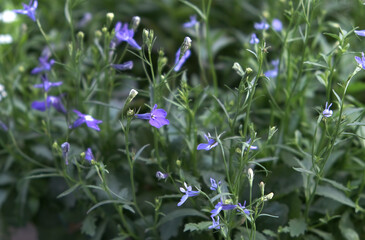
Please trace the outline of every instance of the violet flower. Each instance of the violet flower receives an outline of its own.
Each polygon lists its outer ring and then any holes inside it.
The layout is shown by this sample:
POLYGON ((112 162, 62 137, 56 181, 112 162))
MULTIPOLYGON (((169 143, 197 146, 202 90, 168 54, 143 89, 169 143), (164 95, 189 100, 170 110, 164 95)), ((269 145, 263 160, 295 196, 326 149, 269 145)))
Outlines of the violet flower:
POLYGON ((219 186, 220 184, 221 186, 221 181, 218 182, 218 185, 215 180, 216 179, 210 178, 211 185, 210 189, 214 191, 216 191, 219 186))
POLYGON ((180 70, 182 66, 185 62, 190 56, 191 55, 191 51, 189 48, 180 59, 180 56, 181 48, 180 47, 176 53, 175 62, 175 64, 174 71, 176 72, 180 70))
POLYGON ((249 216, 250 214, 250 212, 247 208, 246 210, 245 204, 246 206, 246 202, 245 200, 243 205, 240 204, 242 203, 238 203, 239 209, 237 209, 237 211, 241 211, 239 210, 243 211, 243 213, 249 216))
POLYGON ((355 34, 357 34, 359 36, 365 37, 365 30, 355 30, 355 32, 354 30, 355 34))
POLYGON ((192 15, 191 17, 190 15, 190 21, 183 24, 182 26, 185 28, 189 28, 193 27, 197 24, 199 24, 199 23, 196 19, 196 15, 192 15))
POLYGON ((274 68, 270 70, 269 70, 264 73, 266 77, 271 78, 276 78, 278 75, 279 68, 278 70, 279 62, 279 61, 277 58, 276 60, 272 60, 271 63, 272 64, 274 68))
POLYGON ((283 26, 281 21, 278 19, 274 18, 272 21, 272 25, 271 23, 273 30, 274 30, 278 32, 282 31, 283 26))
POLYGON ((150 113, 140 114, 135 114, 135 117, 139 119, 149 120, 149 124, 157 128, 159 128, 165 125, 168 125, 170 120, 166 119, 167 112, 163 109, 157 109, 157 104, 155 104, 151 112, 150 113))
POLYGON ((33 101, 31 105, 32 108, 39 111, 44 111, 51 106, 53 106, 57 111, 62 113, 66 113, 66 110, 64 106, 60 97, 54 96, 47 96, 46 101, 33 101))
POLYGON ((87 148, 86 152, 85 153, 85 160, 89 161, 90 163, 95 159, 92 152, 91 148, 87 148))
POLYGON ((84 123, 90 128, 94 129, 98 131, 100 131, 98 124, 102 123, 102 121, 100 120, 94 119, 92 116, 83 114, 80 112, 76 110, 73 110, 78 116, 79 117, 73 124, 70 128, 74 128, 78 127, 84 123))
POLYGON ((180 191, 183 193, 185 193, 185 195, 183 195, 180 201, 177 205, 177 206, 181 206, 188 198, 189 197, 193 197, 198 195, 199 193, 199 191, 192 191, 192 187, 187 185, 185 181, 184 184, 184 185, 186 189, 185 189, 182 187, 180 187, 180 191))
POLYGON ((214 217, 211 217, 213 222, 213 224, 207 228, 212 229, 220 229, 219 220, 220 219, 218 215, 217 217, 217 220, 215 221, 214 217))
POLYGON ((250 138, 247 142, 246 140, 246 143, 249 147, 251 150, 256 150, 259 148, 257 146, 251 145, 250 144, 251 140, 250 138))
POLYGON ((52 66, 55 62, 55 60, 53 59, 48 60, 50 56, 49 50, 45 50, 42 54, 42 55, 39 59, 39 65, 31 71, 31 74, 37 74, 46 71, 50 71, 52 66))
POLYGON ((49 82, 49 81, 46 75, 44 73, 41 77, 42 82, 43 83, 39 84, 32 85, 36 88, 43 88, 45 92, 48 92, 51 87, 56 87, 62 85, 63 83, 62 81, 58 82, 49 82))
POLYGON ((211 136, 209 132, 208 135, 204 135, 204 136, 208 143, 202 143, 197 146, 197 150, 206 150, 206 151, 210 150, 218 145, 218 143, 215 139, 214 140, 211 136))
POLYGON ((13 10, 15 13, 27 15, 30 18, 35 22, 36 21, 35 12, 37 8, 38 4, 38 1, 36 0, 30 0, 29 4, 27 5, 23 3, 23 5, 22 3, 24 9, 14 10, 13 10))
POLYGON ((68 165, 68 155, 70 148, 70 144, 68 142, 64 142, 61 146, 63 157, 65 160, 66 165, 68 165))
POLYGON ((133 68, 133 61, 129 61, 125 62, 121 64, 111 64, 111 66, 115 69, 120 71, 129 70, 133 68))
POLYGON ((5 123, 3 123, 0 119, 0 127, 3 131, 7 132, 8 130, 8 128, 5 123))
POLYGON ((365 71, 365 57, 363 51, 362 53, 362 58, 361 58, 357 56, 355 56, 355 59, 360 66, 361 64, 361 66, 365 71))
POLYGON ((332 106, 332 102, 329 106, 327 101, 325 107, 325 108, 322 113, 325 118, 331 117, 333 113, 332 109, 331 111, 330 108, 332 106))
POLYGON ((157 171, 156 174, 156 178, 159 180, 165 179, 169 176, 168 175, 167 173, 162 173, 161 171, 157 171))
POLYGON ((269 24, 266 23, 266 21, 261 21, 263 22, 255 23, 254 24, 254 28, 257 30, 267 30, 269 28, 269 24))
POLYGON ((237 205, 225 204, 222 203, 222 200, 216 204, 214 209, 210 212, 212 213, 211 217, 213 217, 217 216, 220 212, 220 211, 225 210, 231 210, 237 207, 237 205))
POLYGON ((116 26, 115 27, 115 36, 117 43, 118 44, 119 44, 124 41, 126 42, 133 47, 139 50, 141 50, 141 48, 133 38, 134 36, 134 30, 128 28, 128 24, 127 23, 123 24, 121 22, 117 22, 116 26))
POLYGON ((258 44, 260 41, 257 37, 255 33, 254 32, 251 36, 250 42, 248 43, 253 44, 258 44))

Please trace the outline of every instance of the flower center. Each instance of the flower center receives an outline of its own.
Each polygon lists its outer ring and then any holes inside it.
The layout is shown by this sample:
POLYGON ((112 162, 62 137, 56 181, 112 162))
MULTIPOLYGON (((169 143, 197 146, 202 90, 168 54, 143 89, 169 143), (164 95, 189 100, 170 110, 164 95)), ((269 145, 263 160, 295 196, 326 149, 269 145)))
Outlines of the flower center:
POLYGON ((87 121, 93 121, 94 120, 92 116, 88 115, 87 115, 83 118, 87 121))

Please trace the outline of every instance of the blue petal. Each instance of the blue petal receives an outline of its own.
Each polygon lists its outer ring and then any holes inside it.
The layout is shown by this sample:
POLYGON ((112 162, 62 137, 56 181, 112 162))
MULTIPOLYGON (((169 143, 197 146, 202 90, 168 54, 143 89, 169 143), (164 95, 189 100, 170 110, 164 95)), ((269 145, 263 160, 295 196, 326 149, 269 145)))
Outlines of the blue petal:
POLYGON ((180 201, 177 205, 178 206, 180 206, 187 200, 188 196, 189 195, 183 195, 180 201))

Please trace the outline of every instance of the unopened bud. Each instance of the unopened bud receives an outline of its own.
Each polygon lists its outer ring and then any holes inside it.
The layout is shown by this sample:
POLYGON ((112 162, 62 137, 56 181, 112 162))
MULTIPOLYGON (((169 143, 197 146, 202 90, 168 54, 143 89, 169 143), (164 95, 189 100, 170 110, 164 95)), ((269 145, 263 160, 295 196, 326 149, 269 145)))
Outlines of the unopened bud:
POLYGON ((254 173, 252 169, 250 167, 248 170, 248 177, 250 184, 251 187, 252 185, 252 184, 254 177, 254 173))
POLYGON ((108 32, 108 28, 104 27, 102 29, 103 34, 104 33, 108 32))
POLYGON ((109 13, 106 14, 107 22, 107 23, 108 28, 111 24, 114 18, 114 13, 109 12, 109 13))
POLYGON ((262 197, 264 194, 265 184, 262 182, 260 182, 259 186, 261 191, 261 192, 262 197))
POLYGON ((180 169, 181 165, 181 160, 176 160, 176 164, 178 168, 179 167, 180 169))
POLYGON ((61 146, 63 157, 65 161, 66 165, 68 165, 68 155, 70 148, 70 144, 68 142, 64 142, 61 146))
POLYGON ((234 69, 239 76, 243 77, 245 73, 244 72, 241 66, 238 62, 235 62, 233 65, 232 69, 234 69))
POLYGON ((84 37, 84 33, 81 31, 80 30, 77 34, 77 37, 80 42, 84 37))
POLYGON ((139 92, 134 89, 131 89, 129 95, 127 99, 127 103, 130 103, 137 95, 138 93, 139 92))
POLYGON ((138 27, 140 23, 140 17, 138 16, 134 16, 132 19, 131 24, 131 28, 135 31, 138 27))
POLYGON ((277 130, 276 126, 272 126, 274 127, 270 127, 268 136, 268 140, 270 140, 277 131, 278 129, 277 130))
POLYGON ((59 146, 57 142, 55 141, 52 146, 53 149, 58 150, 59 148, 59 146))
POLYGON ((100 30, 96 30, 95 33, 95 37, 98 39, 102 37, 102 32, 100 30))
POLYGON ((248 74, 252 73, 254 71, 249 67, 247 68, 246 68, 245 72, 248 74))
POLYGON ((183 42, 181 48, 179 59, 183 58, 182 57, 186 52, 186 51, 190 49, 191 47, 192 40, 188 37, 185 37, 183 42))
POLYGON ((127 111, 127 116, 129 117, 133 117, 135 114, 134 110, 130 109, 127 111))
POLYGON ((271 200, 273 198, 274 194, 273 192, 269 193, 268 195, 264 196, 264 199, 262 200, 266 201, 271 200))

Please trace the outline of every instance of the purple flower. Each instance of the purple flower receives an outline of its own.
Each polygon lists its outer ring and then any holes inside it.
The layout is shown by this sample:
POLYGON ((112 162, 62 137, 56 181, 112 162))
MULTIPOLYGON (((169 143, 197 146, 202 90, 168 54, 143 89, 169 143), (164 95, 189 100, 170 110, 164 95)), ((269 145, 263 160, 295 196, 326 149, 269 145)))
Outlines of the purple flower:
POLYGON ((4 124, 6 123, 3 123, 1 120, 0 123, 0 128, 6 132, 8 131, 8 127, 4 124))
POLYGON ((32 85, 36 88, 43 88, 45 92, 48 92, 51 87, 54 87, 59 86, 63 84, 63 82, 59 81, 61 82, 49 82, 49 81, 46 75, 44 73, 41 77, 42 82, 43 83, 39 84, 32 85))
POLYGON ((363 51, 362 54, 362 58, 361 58, 357 56, 355 56, 355 60, 356 60, 358 64, 360 64, 363 69, 365 70, 365 57, 363 51))
POLYGON ((66 113, 66 110, 64 106, 60 97, 52 96, 47 96, 46 101, 33 101, 31 105, 32 108, 39 111, 44 111, 51 106, 53 106, 57 111, 62 113, 66 113))
POLYGON ((115 27, 115 36, 117 43, 118 44, 119 44, 123 41, 127 42, 128 44, 137 49, 140 50, 141 48, 133 38, 134 36, 134 30, 128 28, 128 24, 127 23, 123 24, 121 22, 117 22, 116 26, 115 27))
POLYGON ((180 55, 181 49, 180 47, 176 53, 175 64, 174 71, 176 72, 180 70, 182 66, 185 62, 190 56, 191 54, 191 50, 188 49, 180 59, 180 55))
POLYGON ((248 43, 253 44, 258 44, 260 41, 257 37, 255 33, 254 32, 251 36, 250 42, 248 43))
POLYGON ((214 191, 216 191, 219 186, 220 184, 221 186, 221 181, 218 182, 218 185, 215 180, 216 179, 210 178, 211 185, 210 189, 214 191))
POLYGON ((266 23, 266 21, 261 21, 263 22, 255 23, 254 24, 254 28, 257 30, 267 30, 269 28, 269 24, 266 23))
POLYGON ((204 135, 204 136, 208 143, 202 143, 197 146, 197 150, 206 150, 206 151, 210 150, 218 145, 218 142, 210 136, 209 132, 208 135, 204 135))
POLYGON ((365 30, 355 30, 355 32, 354 30, 355 34, 357 34, 359 36, 365 37, 365 30))
POLYGON ((52 66, 55 62, 55 60, 53 59, 48 60, 51 55, 49 50, 47 47, 42 53, 41 57, 39 59, 39 65, 31 71, 31 74, 37 74, 41 72, 48 71, 50 71, 52 66))
POLYGON ((79 117, 73 124, 70 128, 74 128, 78 127, 84 123, 90 128, 94 129, 98 131, 100 131, 98 124, 102 123, 102 121, 100 120, 94 119, 92 116, 83 114, 80 112, 76 110, 73 110, 78 116, 79 117))
POLYGON ((278 19, 274 18, 272 21, 272 27, 275 31, 279 32, 282 31, 283 25, 282 27, 282 22, 278 19))
POLYGON ((188 198, 189 197, 193 197, 198 195, 199 193, 199 191, 192 191, 192 187, 187 185, 185 181, 184 184, 184 185, 186 189, 185 189, 182 187, 180 187, 180 191, 183 193, 185 193, 178 204, 177 205, 177 206, 181 206, 188 198))
POLYGON ((22 14, 26 15, 34 21, 36 21, 35 12, 37 8, 38 4, 38 1, 36 0, 30 0, 29 5, 27 5, 23 3, 23 7, 24 9, 17 10, 13 10, 15 13, 22 14))
POLYGON ((325 108, 322 113, 324 116, 325 117, 327 118, 332 116, 333 112, 334 111, 330 110, 331 105, 332 107, 332 102, 329 106, 327 101, 325 107, 325 108))
POLYGON ((149 124, 157 128, 159 128, 165 125, 168 125, 170 120, 166 119, 167 112, 163 109, 157 109, 157 104, 155 104, 151 112, 150 113, 140 114, 135 114, 135 118, 136 117, 140 119, 149 120, 149 124))
POLYGON ((169 176, 168 175, 167 173, 162 173, 161 171, 157 171, 156 174, 157 179, 160 180, 165 179, 169 176))
POLYGON ((259 148, 256 146, 250 145, 251 139, 250 139, 245 143, 250 146, 248 147, 252 150, 256 150, 259 148))
POLYGON ((95 159, 92 152, 91 148, 87 148, 86 152, 85 153, 85 160, 89 161, 91 164, 91 160, 92 161, 95 159))
POLYGON ((220 211, 225 210, 231 210, 237 207, 237 205, 225 204, 222 203, 222 200, 216 204, 214 209, 210 212, 212 213, 211 217, 213 217, 217 216, 220 212, 220 211))
POLYGON ((192 15, 194 16, 190 16, 190 21, 183 24, 184 29, 185 28, 189 28, 193 27, 197 24, 199 24, 199 23, 196 19, 196 15, 192 15))
POLYGON ((211 217, 213 222, 213 224, 207 228, 212 229, 220 229, 219 222, 219 218, 220 220, 219 216, 217 216, 217 220, 215 221, 214 217, 211 217))
POLYGON ((274 78, 277 77, 278 73, 278 69, 279 61, 278 59, 271 61, 271 65, 272 64, 274 68, 270 70, 269 70, 264 73, 266 77, 270 78, 274 78))
POLYGON ((245 200, 243 205, 240 204, 242 203, 238 203, 239 209, 237 209, 237 211, 241 211, 239 210, 244 211, 242 212, 249 216, 250 214, 249 210, 247 208, 246 210, 245 204, 246 206, 246 202, 245 200))
POLYGON ((115 69, 120 71, 129 70, 133 68, 133 62, 131 61, 127 61, 127 62, 120 64, 112 64, 111 66, 115 69))
POLYGON ((65 160, 67 166, 68 164, 68 153, 70 149, 70 144, 68 142, 64 142, 61 146, 63 157, 65 160))

